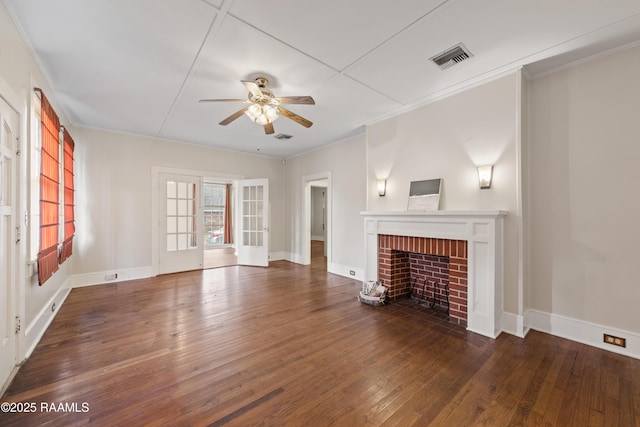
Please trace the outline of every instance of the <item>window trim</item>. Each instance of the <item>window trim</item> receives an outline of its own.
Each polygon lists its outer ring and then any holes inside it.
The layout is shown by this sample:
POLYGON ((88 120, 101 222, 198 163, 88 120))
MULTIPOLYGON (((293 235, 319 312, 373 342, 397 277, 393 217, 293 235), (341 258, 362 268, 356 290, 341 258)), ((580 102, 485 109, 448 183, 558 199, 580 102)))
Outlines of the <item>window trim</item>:
POLYGON ((75 142, 66 128, 62 127, 63 132, 62 143, 62 160, 61 164, 62 174, 62 181, 60 190, 62 194, 62 199, 61 208, 62 214, 59 220, 59 224, 62 225, 61 240, 59 244, 59 264, 61 264, 72 255, 72 244, 75 233, 75 198, 74 175, 74 156, 75 142))
POLYGON ((31 111, 29 157, 29 215, 28 219, 29 233, 29 251, 28 259, 30 264, 36 265, 38 256, 40 239, 40 209, 39 205, 40 187, 40 167, 42 130, 41 117, 41 92, 34 89, 32 93, 31 102, 31 111))

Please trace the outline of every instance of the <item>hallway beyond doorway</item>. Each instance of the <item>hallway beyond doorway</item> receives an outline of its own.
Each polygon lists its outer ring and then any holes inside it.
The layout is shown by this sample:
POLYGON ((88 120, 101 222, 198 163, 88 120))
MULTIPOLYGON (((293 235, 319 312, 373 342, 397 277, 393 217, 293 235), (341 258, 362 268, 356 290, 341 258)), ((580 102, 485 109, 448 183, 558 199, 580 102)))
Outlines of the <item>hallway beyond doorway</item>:
POLYGON ((324 271, 328 270, 327 269, 327 258, 324 254, 324 246, 325 242, 318 240, 311 240, 311 265, 313 269, 320 269, 324 271))

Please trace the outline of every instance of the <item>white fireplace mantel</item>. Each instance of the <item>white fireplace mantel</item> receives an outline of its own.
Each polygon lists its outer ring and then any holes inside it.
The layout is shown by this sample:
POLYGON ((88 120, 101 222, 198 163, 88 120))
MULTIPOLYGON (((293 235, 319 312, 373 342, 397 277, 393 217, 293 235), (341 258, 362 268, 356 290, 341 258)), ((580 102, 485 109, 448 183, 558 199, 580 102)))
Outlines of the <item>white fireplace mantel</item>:
POLYGON ((360 212, 364 219, 365 241, 365 280, 378 280, 378 234, 435 238, 467 241, 468 261, 468 278, 467 329, 495 339, 502 331, 502 305, 504 228, 503 221, 506 211, 442 211, 360 212))

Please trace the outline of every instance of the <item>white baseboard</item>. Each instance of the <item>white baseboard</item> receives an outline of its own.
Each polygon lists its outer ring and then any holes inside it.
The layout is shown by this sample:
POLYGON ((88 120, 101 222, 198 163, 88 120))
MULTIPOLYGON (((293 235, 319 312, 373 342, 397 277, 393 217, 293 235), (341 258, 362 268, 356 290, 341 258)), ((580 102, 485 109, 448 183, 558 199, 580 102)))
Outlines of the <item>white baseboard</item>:
POLYGON ((528 332, 528 328, 525 328, 524 316, 517 315, 512 313, 503 312, 502 317, 502 331, 519 337, 524 338, 528 332))
POLYGON ((24 342, 26 351, 25 352, 23 361, 29 358, 38 343, 55 317, 59 309, 65 301, 71 290, 68 284, 69 280, 68 278, 63 285, 51 298, 43 307, 33 321, 25 328, 24 342))
POLYGON ((12 369, 4 384, 1 386, 0 391, 0 396, 3 396, 13 381, 19 369, 19 365, 15 365, 12 369))
POLYGON ((289 252, 284 252, 283 254, 283 258, 281 259, 287 260, 287 261, 299 264, 303 264, 303 258, 301 254, 297 254, 289 252))
MULTIPOLYGON (((346 277, 356 280, 364 280, 364 269, 357 267, 353 267, 331 262, 328 262, 327 267, 327 271, 330 273, 335 274, 346 277), (353 271, 354 275, 351 274, 353 271)), ((303 260, 302 255, 293 253, 287 252, 283 258, 288 261, 299 264, 303 264, 303 260)))
POLYGON ((127 269, 124 269, 83 274, 79 274, 71 276, 70 286, 71 288, 113 283, 130 280, 152 277, 152 266, 127 269), (116 277, 112 279, 108 279, 108 277, 113 277, 114 274, 116 277))
POLYGON ((319 241, 323 241, 325 240, 323 235, 311 235, 311 240, 319 241))
POLYGON ((348 266, 336 263, 328 263, 327 271, 331 273, 357 280, 361 281, 364 280, 364 269, 355 267, 348 266))
POLYGON ((282 251, 280 252, 273 252, 269 253, 269 261, 287 260, 287 252, 282 251))
POLYGON ((532 329, 578 342, 595 347, 638 359, 640 359, 640 334, 580 320, 567 317, 535 310, 528 310, 525 314, 525 324, 532 329), (607 334, 626 339, 626 348, 624 348, 605 343, 603 339, 603 334, 607 334))

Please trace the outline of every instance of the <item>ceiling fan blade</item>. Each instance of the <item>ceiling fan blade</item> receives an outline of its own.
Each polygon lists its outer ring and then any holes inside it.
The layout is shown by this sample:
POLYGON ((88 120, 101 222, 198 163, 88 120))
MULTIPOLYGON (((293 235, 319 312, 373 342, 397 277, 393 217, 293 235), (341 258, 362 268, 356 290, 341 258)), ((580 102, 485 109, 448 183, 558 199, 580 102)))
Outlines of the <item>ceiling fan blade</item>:
POLYGON ((242 82, 253 96, 262 96, 262 92, 259 87, 255 82, 249 81, 242 81, 242 82))
POLYGON ((247 107, 244 108, 234 113, 220 122, 218 123, 223 126, 227 125, 244 114, 244 112, 249 108, 247 107))
POLYGON ((198 101, 201 102, 235 102, 244 103, 249 102, 245 99, 202 99, 198 101))
POLYGON ((290 111, 281 107, 277 107, 278 113, 294 121, 303 126, 308 128, 312 126, 312 122, 302 117, 297 114, 290 111))
POLYGON ((274 133, 274 130, 273 123, 268 123, 264 125, 265 134, 269 135, 274 133))
POLYGON ((298 104, 315 105, 315 103, 314 99, 310 96, 291 96, 289 97, 281 97, 275 98, 282 104, 298 104))

